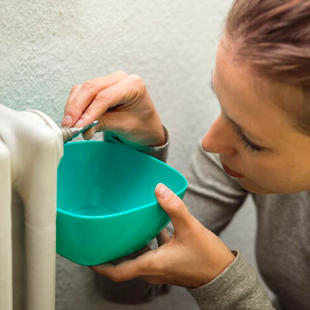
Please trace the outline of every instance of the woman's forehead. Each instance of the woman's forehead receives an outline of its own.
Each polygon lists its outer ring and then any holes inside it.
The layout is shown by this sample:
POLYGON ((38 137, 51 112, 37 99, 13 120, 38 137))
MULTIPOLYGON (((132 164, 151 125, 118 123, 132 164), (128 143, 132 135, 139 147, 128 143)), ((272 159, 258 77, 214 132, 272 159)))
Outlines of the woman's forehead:
POLYGON ((216 65, 213 77, 215 86, 223 96, 230 97, 233 102, 238 102, 246 107, 265 110, 267 106, 274 112, 278 110, 287 115, 287 122, 291 122, 296 128, 296 120, 298 124, 301 118, 309 108, 309 120, 310 118, 310 103, 305 110, 305 95, 302 89, 294 86, 278 82, 257 74, 246 60, 241 61, 234 56, 234 48, 226 40, 226 44, 220 43, 217 50, 216 65))

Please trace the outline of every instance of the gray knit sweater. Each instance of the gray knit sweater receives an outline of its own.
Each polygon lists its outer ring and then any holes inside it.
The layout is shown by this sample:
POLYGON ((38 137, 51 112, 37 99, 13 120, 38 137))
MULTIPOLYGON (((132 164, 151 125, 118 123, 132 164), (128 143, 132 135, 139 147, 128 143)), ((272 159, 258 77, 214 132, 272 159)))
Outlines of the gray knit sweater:
MULTIPOLYGON (((259 270, 264 280, 277 297, 282 308, 286 310, 310 310, 310 197, 308 191, 295 194, 280 195, 272 194, 264 195, 252 194, 255 201, 257 216, 256 256, 259 270)), ((242 188, 234 179, 226 175, 221 166, 218 155, 207 153, 199 146, 192 159, 187 176, 189 187, 184 199, 192 214, 199 219, 202 224, 216 233, 220 233, 228 224, 249 193, 242 188)), ((205 285, 190 291, 202 309, 207 310, 214 309, 218 310, 261 309, 274 309, 266 293, 260 284, 254 271, 238 254, 235 260, 225 271, 212 281, 205 285)))

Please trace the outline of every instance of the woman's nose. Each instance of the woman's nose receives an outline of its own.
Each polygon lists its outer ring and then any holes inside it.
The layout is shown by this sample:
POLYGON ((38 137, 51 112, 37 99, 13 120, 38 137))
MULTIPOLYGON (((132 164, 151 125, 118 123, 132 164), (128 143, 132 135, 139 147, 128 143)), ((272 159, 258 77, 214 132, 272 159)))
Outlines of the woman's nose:
POLYGON ((235 140, 235 136, 231 127, 224 118, 220 115, 212 125, 211 127, 204 137, 202 141, 202 146, 205 151, 213 153, 217 153, 225 155, 234 155, 237 151, 233 145, 235 140))

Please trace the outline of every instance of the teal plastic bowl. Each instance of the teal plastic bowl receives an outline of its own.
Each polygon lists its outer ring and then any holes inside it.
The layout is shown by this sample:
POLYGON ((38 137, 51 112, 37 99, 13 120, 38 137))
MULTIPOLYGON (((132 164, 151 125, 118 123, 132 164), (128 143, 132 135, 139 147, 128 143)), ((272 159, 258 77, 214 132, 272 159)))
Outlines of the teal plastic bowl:
POLYGON ((169 218, 157 202, 154 192, 157 183, 164 183, 182 199, 187 187, 187 181, 178 171, 164 163, 150 156, 134 150, 128 146, 98 141, 68 142, 64 147, 64 155, 58 167, 56 247, 57 253, 76 263, 83 265, 94 265, 104 263, 124 256, 142 248, 168 224, 169 218))

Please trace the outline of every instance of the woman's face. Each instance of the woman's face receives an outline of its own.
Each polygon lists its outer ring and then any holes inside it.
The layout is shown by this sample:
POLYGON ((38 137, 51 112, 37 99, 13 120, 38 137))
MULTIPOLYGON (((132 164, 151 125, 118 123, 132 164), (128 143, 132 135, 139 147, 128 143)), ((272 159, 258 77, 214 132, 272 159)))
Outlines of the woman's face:
POLYGON ((221 107, 221 113, 203 139, 202 146, 207 152, 219 153, 222 164, 226 173, 235 177, 242 187, 251 192, 260 193, 292 193, 310 189, 310 137, 298 131, 293 125, 291 113, 286 112, 281 106, 293 105, 297 108, 302 108, 303 94, 300 89, 254 76, 247 64, 236 63, 232 59, 232 50, 230 44, 221 42, 217 50, 216 66, 213 76, 213 87, 221 107))

